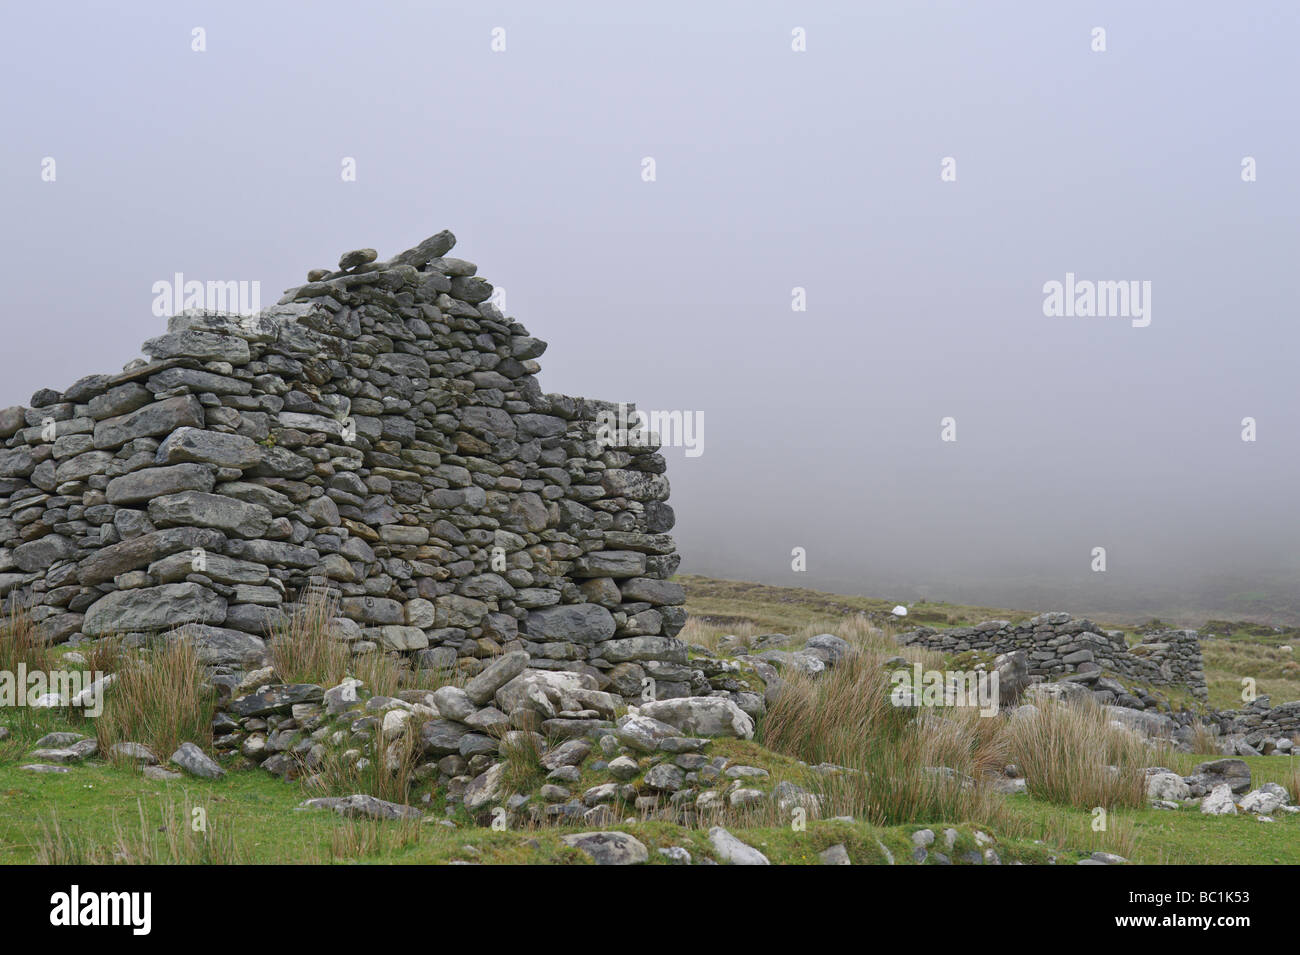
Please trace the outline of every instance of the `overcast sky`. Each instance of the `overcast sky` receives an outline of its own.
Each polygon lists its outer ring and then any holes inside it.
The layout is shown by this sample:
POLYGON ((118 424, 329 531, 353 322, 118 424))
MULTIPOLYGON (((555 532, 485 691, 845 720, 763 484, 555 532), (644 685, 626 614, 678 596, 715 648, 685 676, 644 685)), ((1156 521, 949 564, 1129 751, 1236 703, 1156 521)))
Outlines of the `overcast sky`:
POLYGON ((1072 610, 1192 600, 1207 590, 1293 592, 1297 570, 1297 231, 1300 227, 1300 135, 1296 121, 1300 27, 1294 3, 742 3, 236 3, 25 4, 8 9, 0 81, 0 277, 5 281, 2 406, 124 364, 166 323, 152 313, 153 283, 173 277, 262 282, 263 305, 349 249, 373 245, 385 258, 446 227, 460 237, 456 251, 507 292, 507 312, 552 346, 543 359, 542 388, 704 416, 704 454, 667 452, 685 571, 909 600, 921 596, 1072 610), (1044 283, 1086 280, 1150 282, 1149 319, 1044 315, 1044 283), (791 571, 792 548, 807 548, 807 572, 791 571), (1106 547, 1107 571, 1093 572, 1093 547, 1106 547), (1246 416, 1257 419, 1257 441, 1240 439, 1246 416), (943 418, 955 418, 957 441, 941 441, 943 418), (807 311, 792 311, 794 288, 806 289, 807 311), (1253 157, 1257 181, 1243 181, 1243 158, 1253 157))

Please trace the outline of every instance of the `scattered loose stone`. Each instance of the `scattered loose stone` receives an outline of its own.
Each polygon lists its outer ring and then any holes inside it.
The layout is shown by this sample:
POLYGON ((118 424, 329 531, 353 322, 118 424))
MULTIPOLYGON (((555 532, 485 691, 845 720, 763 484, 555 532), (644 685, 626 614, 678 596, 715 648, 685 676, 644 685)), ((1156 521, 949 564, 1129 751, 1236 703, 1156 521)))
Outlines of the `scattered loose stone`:
POLYGON ((597 865, 626 865, 641 864, 648 861, 649 853, 645 845, 632 836, 621 832, 589 832, 562 836, 560 840, 567 845, 580 850, 589 856, 597 865))
POLYGON ((368 818, 382 820, 419 820, 423 814, 416 808, 386 801, 367 794, 353 794, 341 797, 325 797, 306 800, 301 806, 310 809, 330 809, 345 817, 352 818, 368 818))
POLYGON ((152 766, 158 764, 158 758, 147 746, 134 742, 127 741, 113 744, 110 748, 109 753, 111 757, 127 760, 142 765, 152 766))
POLYGON ((1190 797, 1190 789, 1182 777, 1172 772, 1161 772, 1147 776, 1147 792, 1148 798, 1154 801, 1179 801, 1190 797))
POLYGON ((619 756, 609 762, 607 769, 616 779, 626 781, 637 775, 639 771, 638 762, 626 756, 619 756))
POLYGON ((824 865, 852 865, 851 861, 845 845, 841 843, 832 846, 824 850, 819 853, 819 858, 824 865))
POLYGON ((184 778, 182 774, 170 771, 160 766, 146 766, 141 770, 144 777, 153 781, 169 781, 178 780, 184 778))
POLYGON ((1242 797, 1240 804, 1241 811, 1266 816, 1272 813, 1289 802, 1289 794, 1283 787, 1276 783, 1270 782, 1242 797))
POLYGON ((178 766, 190 774, 201 778, 212 779, 219 779, 225 775, 225 771, 192 742, 184 742, 170 758, 171 763, 178 766))
POLYGON ((770 865, 769 861, 765 855, 756 849, 742 842, 722 827, 716 826, 709 830, 708 836, 711 846, 723 862, 738 865, 770 865))
POLYGON ((83 739, 63 748, 52 748, 36 749, 28 754, 29 758, 49 763, 60 764, 67 764, 80 762, 98 753, 98 743, 92 739, 83 739))
POLYGON ((1230 785, 1223 783, 1215 786, 1213 790, 1204 799, 1201 804, 1200 811, 1205 814, 1212 815, 1237 815, 1237 808, 1233 800, 1233 793, 1230 785))

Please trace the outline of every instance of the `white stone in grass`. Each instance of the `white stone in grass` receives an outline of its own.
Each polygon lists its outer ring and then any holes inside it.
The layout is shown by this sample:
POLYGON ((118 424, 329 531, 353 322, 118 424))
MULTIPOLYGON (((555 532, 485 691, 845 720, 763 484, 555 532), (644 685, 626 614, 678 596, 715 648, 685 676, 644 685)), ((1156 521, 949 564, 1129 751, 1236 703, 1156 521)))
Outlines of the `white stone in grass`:
POLYGON ((1176 801, 1188 798, 1190 794, 1190 789, 1182 777, 1172 772, 1165 772, 1151 774, 1147 780, 1147 797, 1154 801, 1176 801))
POLYGON ((770 865, 770 862, 762 852, 742 842, 722 827, 716 826, 709 830, 708 836, 711 845, 722 861, 736 865, 770 865))
POLYGON ((1242 797, 1240 807, 1242 811, 1259 815, 1267 816, 1289 802, 1289 795, 1284 788, 1276 783, 1268 783, 1242 797))
POLYGON ((895 865, 895 860, 893 854, 885 845, 882 841, 876 839, 877 844, 881 851, 888 865, 895 865))
POLYGON ((75 695, 69 702, 70 707, 77 708, 90 709, 102 704, 104 691, 117 680, 117 675, 111 673, 103 676, 75 695))
POLYGON ((1202 802, 1200 810, 1203 814, 1216 815, 1237 815, 1237 807, 1233 801, 1231 787, 1225 783, 1214 787, 1210 794, 1206 796, 1202 802))
POLYGON ((834 845, 819 853, 819 858, 823 865, 850 865, 852 864, 846 848, 842 842, 834 845))
POLYGON ((178 766, 192 775, 209 779, 219 779, 225 775, 225 771, 192 742, 184 742, 170 758, 170 762, 178 766))

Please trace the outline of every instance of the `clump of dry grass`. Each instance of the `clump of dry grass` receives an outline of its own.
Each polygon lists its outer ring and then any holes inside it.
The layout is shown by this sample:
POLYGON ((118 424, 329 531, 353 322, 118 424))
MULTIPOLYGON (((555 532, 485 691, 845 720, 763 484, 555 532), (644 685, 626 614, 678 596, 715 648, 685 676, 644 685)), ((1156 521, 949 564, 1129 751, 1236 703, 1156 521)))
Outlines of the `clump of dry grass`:
POLYGON ((141 801, 137 800, 137 825, 126 825, 115 815, 113 819, 114 835, 110 841, 99 842, 79 832, 64 829, 55 813, 41 824, 41 833, 32 846, 38 863, 50 865, 102 865, 106 864, 149 865, 219 865, 248 863, 248 852, 237 841, 233 831, 212 821, 204 808, 193 805, 187 797, 181 806, 171 797, 159 805, 158 819, 149 819, 141 801))
POLYGON ((347 819, 330 832, 329 861, 346 861, 375 856, 387 855, 420 844, 422 830, 420 821, 408 820, 395 822, 366 819, 347 819))
POLYGON ((1021 711, 1004 721, 1003 742, 1013 761, 1023 769, 1029 792, 1040 798, 1081 809, 1104 808, 1136 808, 1144 803, 1146 781, 1143 769, 1156 758, 1143 739, 1127 730, 1112 726, 1107 712, 1088 699, 1069 703, 1043 702, 1031 712, 1021 711))
POLYGON ((206 749, 211 745, 211 726, 215 705, 212 688, 206 683, 196 644, 182 627, 141 651, 123 657, 117 670, 115 683, 104 695, 104 710, 96 722, 96 734, 101 752, 107 752, 113 744, 126 741, 139 742, 149 747, 164 760, 186 740, 206 749))
POLYGON ((346 677, 350 658, 350 651, 346 642, 334 635, 330 622, 338 613, 338 599, 330 592, 311 588, 297 602, 284 622, 272 631, 269 642, 271 662, 280 680, 289 684, 302 683, 329 686, 337 686, 346 677))
POLYGON ((544 743, 537 733, 521 732, 505 733, 499 746, 499 755, 505 763, 501 784, 504 792, 528 792, 541 784, 549 771, 541 763, 544 752, 544 743))
POLYGON ((830 763, 844 770, 822 775, 817 794, 822 797, 824 815, 849 814, 881 826, 927 820, 986 820, 998 815, 1000 802, 987 786, 986 776, 1005 764, 1005 754, 995 719, 981 717, 976 709, 960 707, 914 708, 894 706, 885 658, 902 655, 934 668, 941 666, 936 656, 899 648, 888 635, 866 621, 850 618, 832 631, 850 642, 855 650, 817 678, 785 671, 785 687, 762 721, 763 742, 771 749, 815 764, 830 763))
POLYGON ((1017 834, 1017 838, 1035 838, 1066 851, 1077 851, 1091 853, 1101 851, 1119 855, 1132 861, 1140 850, 1140 839, 1136 826, 1130 817, 1113 813, 1107 813, 1104 828, 1095 826, 1096 817, 1092 814, 1063 810, 1027 820, 1017 834))
POLYGON ((1289 791, 1291 804, 1295 804, 1300 803, 1300 767, 1296 763, 1294 751, 1290 757, 1289 773, 1285 773, 1284 778, 1281 784, 1289 791))
POLYGON ((717 652, 720 647, 720 642, 724 636, 735 636, 747 643, 762 632, 753 623, 743 622, 723 628, 695 616, 690 616, 677 637, 684 642, 706 648, 711 652, 717 652))
MULTIPOLYGON (((18 601, 11 600, 9 608, 0 615, 0 670, 14 674, 15 680, 21 665, 29 674, 38 672, 50 675, 59 667, 57 654, 39 635, 25 606, 18 601)), ((39 724, 41 711, 25 706, 15 708, 11 720, 17 735, 4 742, 0 742, 0 759, 9 759, 23 747, 22 739, 31 735, 39 724)))
POLYGON ((380 650, 353 656, 349 645, 338 637, 330 621, 338 615, 338 598, 330 591, 314 588, 306 591, 282 624, 272 631, 269 642, 272 666, 283 683, 306 683, 329 687, 336 686, 349 676, 359 679, 373 695, 393 697, 402 689, 434 690, 453 681, 455 674, 437 671, 412 669, 405 658, 380 650))
POLYGON ((314 796, 365 793, 387 801, 408 804, 416 778, 416 770, 424 759, 420 733, 425 717, 413 713, 400 730, 385 738, 381 726, 376 728, 374 737, 363 746, 342 748, 327 747, 319 765, 309 766, 304 758, 297 756, 298 768, 297 775, 305 791, 314 796))
POLYGON ((120 636, 106 636, 79 649, 86 662, 86 669, 93 673, 115 673, 122 668, 126 655, 120 636))
POLYGON ((57 656, 53 649, 40 638, 26 608, 14 600, 4 617, 0 619, 0 670, 15 672, 22 663, 29 672, 39 671, 48 672, 57 666, 57 656))
POLYGON ((407 675, 410 671, 403 667, 404 660, 400 660, 392 654, 379 650, 355 657, 352 661, 350 668, 354 677, 358 679, 375 695, 393 697, 407 684, 407 675))
POLYGON ((1199 719, 1194 719, 1190 725, 1191 733, 1189 741, 1192 753, 1206 755, 1221 755, 1219 737, 1210 726, 1199 719))

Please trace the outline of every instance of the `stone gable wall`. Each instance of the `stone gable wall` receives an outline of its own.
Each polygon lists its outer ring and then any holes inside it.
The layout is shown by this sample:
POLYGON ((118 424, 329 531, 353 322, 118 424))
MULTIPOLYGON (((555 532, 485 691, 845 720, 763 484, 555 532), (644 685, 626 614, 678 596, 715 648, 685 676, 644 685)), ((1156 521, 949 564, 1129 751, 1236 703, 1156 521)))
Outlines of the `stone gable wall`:
POLYGON ((184 311, 122 373, 84 377, 63 391, 42 390, 26 406, 0 410, 0 598, 27 606, 42 633, 51 642, 162 630, 193 622, 207 662, 232 674, 261 662, 268 633, 309 585, 331 589, 341 603, 336 632, 358 653, 383 648, 409 655, 416 667, 477 669, 504 649, 526 649, 535 668, 578 669, 633 685, 645 670, 683 679, 658 686, 661 697, 686 690, 683 589, 668 579, 677 569, 664 459, 653 444, 618 446, 598 439, 598 416, 615 405, 542 392, 537 376, 545 345, 489 302, 492 290, 473 264, 449 256, 455 237, 446 231, 383 263, 369 249, 346 254, 338 271, 317 270, 273 307, 248 317, 184 311))

